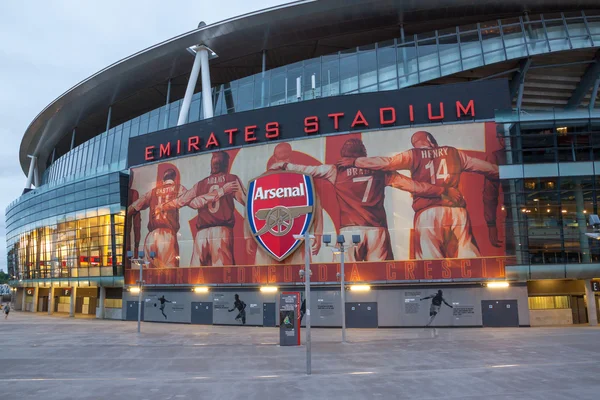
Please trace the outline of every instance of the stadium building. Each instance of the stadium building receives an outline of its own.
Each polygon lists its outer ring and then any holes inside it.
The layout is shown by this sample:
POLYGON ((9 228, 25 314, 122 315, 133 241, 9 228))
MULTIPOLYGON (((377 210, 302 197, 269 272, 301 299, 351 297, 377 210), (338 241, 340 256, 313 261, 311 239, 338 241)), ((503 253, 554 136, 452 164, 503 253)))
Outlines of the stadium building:
POLYGON ((600 183, 595 170, 600 167, 600 9, 597 0, 468 1, 464 0, 335 0, 294 2, 200 27, 127 57, 72 87, 41 111, 24 133, 18 156, 26 179, 25 191, 6 210, 8 264, 19 310, 136 320, 140 263, 143 267, 143 320, 166 322, 276 326, 279 291, 304 291, 300 269, 309 257, 312 271, 311 314, 315 326, 340 326, 343 305, 348 327, 480 326, 524 326, 597 323, 599 305, 594 278, 600 278, 600 183), (341 252, 334 247, 340 235, 345 239, 345 305, 341 304, 341 252), (299 237, 307 231, 314 237, 307 250, 299 237))

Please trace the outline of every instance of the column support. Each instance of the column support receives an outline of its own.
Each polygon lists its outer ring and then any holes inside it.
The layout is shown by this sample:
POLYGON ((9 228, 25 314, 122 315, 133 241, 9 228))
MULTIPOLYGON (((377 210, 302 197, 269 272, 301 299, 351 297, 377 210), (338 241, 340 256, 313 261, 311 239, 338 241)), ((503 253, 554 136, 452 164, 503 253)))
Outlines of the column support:
POLYGON ((23 287, 21 308, 22 311, 27 311, 26 308, 26 291, 27 291, 25 287, 23 287))
POLYGON ((195 56, 194 61, 188 82, 185 93, 184 98, 182 102, 180 111, 177 123, 177 127, 178 126, 185 124, 187 120, 192 99, 200 70, 201 62, 201 52, 197 49, 195 56))
POLYGON ((77 288, 78 287, 74 286, 71 288, 70 305, 69 317, 74 317, 75 312, 76 294, 77 288))
POLYGON ((166 115, 164 119, 164 123, 163 128, 164 129, 168 128, 169 121, 170 109, 169 102, 170 104, 171 86, 171 79, 168 80, 166 99, 165 108, 166 115))
POLYGON ((586 215, 584 212, 585 210, 585 206, 582 186, 580 178, 575 178, 575 189, 576 215, 576 219, 578 224, 579 238, 580 246, 582 254, 581 262, 586 263, 591 262, 590 250, 589 245, 589 239, 586 234, 587 230, 586 215))
POLYGON ((208 50, 206 47, 203 46, 197 50, 200 54, 201 64, 202 96, 203 108, 203 113, 204 119, 212 118, 214 116, 214 112, 212 98, 212 90, 210 76, 209 62, 208 55, 209 57, 208 50))
POLYGON ((37 287, 34 288, 33 303, 33 308, 32 312, 37 312, 39 299, 39 288, 37 287))
POLYGON ((104 286, 100 286, 99 310, 99 314, 98 318, 100 319, 104 319, 105 317, 105 304, 104 306, 106 295, 106 289, 104 286))
POLYGON ((26 183, 25 188, 30 190, 34 179, 35 172, 34 172, 37 167, 37 157, 35 156, 29 155, 27 156, 31 159, 26 183))
POLYGON ((53 304, 54 302, 54 295, 53 297, 54 291, 54 287, 52 286, 51 285, 49 289, 48 308, 48 312, 47 310, 48 315, 52 315, 54 306, 53 304))
POLYGON ((110 128, 111 119, 112 115, 112 106, 109 106, 108 113, 107 121, 106 126, 106 131, 108 134, 108 132, 110 128))
POLYGON ((70 145, 70 150, 73 150, 75 146, 76 129, 74 128, 72 132, 71 142, 70 145))
POLYGON ((598 325, 597 308, 595 294, 592 290, 591 284, 591 280, 588 279, 584 281, 586 299, 587 305, 588 320, 590 326, 594 326, 598 325))

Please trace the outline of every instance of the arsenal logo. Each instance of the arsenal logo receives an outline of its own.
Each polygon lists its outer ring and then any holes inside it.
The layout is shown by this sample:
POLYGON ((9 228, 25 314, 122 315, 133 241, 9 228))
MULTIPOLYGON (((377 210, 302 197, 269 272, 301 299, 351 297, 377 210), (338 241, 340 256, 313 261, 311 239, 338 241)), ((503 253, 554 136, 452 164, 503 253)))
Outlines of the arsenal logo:
POLYGON ((281 261, 291 254, 302 242, 294 239, 294 235, 303 235, 309 229, 313 219, 314 195, 312 177, 303 174, 292 172, 276 172, 256 178, 249 183, 247 206, 247 219, 251 232, 259 244, 264 249, 276 260, 281 261))

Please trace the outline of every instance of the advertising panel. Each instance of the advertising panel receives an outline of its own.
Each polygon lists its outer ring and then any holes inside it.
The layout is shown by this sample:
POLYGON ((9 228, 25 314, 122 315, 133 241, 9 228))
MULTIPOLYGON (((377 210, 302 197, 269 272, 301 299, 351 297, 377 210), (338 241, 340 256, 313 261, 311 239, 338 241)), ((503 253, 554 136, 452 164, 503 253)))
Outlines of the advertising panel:
MULTIPOLYGON (((300 282, 299 270, 304 261, 304 244, 293 236, 308 230, 317 237, 310 245, 310 259, 314 282, 337 282, 338 256, 322 244, 322 234, 344 234, 348 243, 352 234, 361 235, 360 243, 349 249, 345 272, 349 282, 387 281, 392 282, 503 278, 506 260, 504 242, 504 212, 497 165, 503 151, 493 123, 470 123, 359 132, 239 148, 189 156, 132 168, 128 211, 127 250, 144 250, 150 266, 143 278, 149 284, 266 284, 300 282)), ((130 267, 126 272, 126 284, 135 283, 135 274, 130 267)))

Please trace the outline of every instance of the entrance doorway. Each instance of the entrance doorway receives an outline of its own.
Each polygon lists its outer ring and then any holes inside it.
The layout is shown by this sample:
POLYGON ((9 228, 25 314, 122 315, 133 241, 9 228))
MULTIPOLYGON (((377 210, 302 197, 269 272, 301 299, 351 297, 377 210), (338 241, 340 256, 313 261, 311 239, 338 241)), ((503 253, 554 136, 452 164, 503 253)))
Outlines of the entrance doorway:
POLYGON ((584 324, 588 323, 587 310, 585 303, 584 295, 575 295, 571 297, 571 305, 573 320, 573 324, 584 324))
POLYGON ((518 308, 517 300, 482 300, 482 323, 484 327, 519 327, 518 308))

